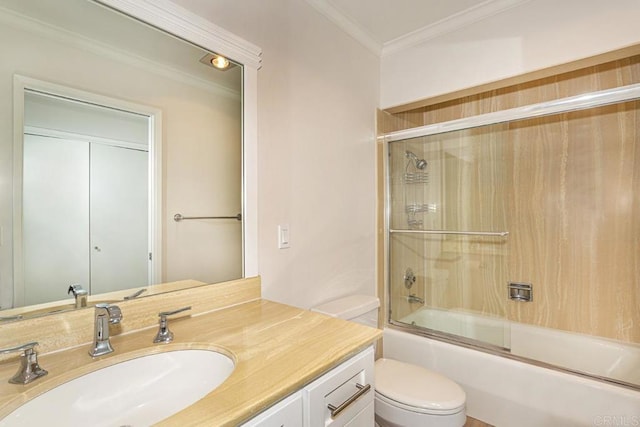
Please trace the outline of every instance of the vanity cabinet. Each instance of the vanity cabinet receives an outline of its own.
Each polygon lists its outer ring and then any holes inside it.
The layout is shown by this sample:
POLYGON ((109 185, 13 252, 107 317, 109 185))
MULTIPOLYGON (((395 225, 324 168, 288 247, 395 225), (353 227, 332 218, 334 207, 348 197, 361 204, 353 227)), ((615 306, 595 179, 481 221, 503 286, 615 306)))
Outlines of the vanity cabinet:
POLYGON ((369 347, 352 358, 326 373, 300 390, 244 424, 243 427, 300 427, 340 427, 344 426, 353 427, 370 427, 374 425, 374 354, 373 347, 369 347))

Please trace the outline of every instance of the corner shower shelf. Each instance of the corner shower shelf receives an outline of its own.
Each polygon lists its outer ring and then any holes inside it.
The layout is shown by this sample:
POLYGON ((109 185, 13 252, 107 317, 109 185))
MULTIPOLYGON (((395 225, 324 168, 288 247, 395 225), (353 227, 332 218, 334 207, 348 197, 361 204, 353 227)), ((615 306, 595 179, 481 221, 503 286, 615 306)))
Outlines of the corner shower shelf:
POLYGON ((405 212, 410 214, 413 213, 419 213, 426 212, 433 213, 437 211, 437 207, 436 204, 408 204, 405 208, 405 212))
POLYGON ((389 232, 392 233, 415 234, 440 234, 461 235, 488 236, 505 237, 509 235, 508 231, 491 232, 481 231, 462 231, 440 230, 426 230, 404 229, 390 229, 389 232))
POLYGON ((425 184, 429 182, 429 174, 426 172, 408 172, 403 175, 403 180, 405 184, 425 184))

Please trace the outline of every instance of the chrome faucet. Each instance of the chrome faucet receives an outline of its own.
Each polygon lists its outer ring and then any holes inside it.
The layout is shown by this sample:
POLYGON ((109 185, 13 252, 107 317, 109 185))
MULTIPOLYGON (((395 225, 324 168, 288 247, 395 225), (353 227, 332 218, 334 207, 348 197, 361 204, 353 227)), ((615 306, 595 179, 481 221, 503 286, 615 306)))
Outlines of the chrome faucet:
POLYGON ((114 351, 110 343, 109 328, 109 324, 119 324, 123 317, 119 307, 115 305, 111 305, 104 303, 95 305, 94 328, 94 341, 89 353, 92 357, 95 357, 110 353, 114 351))
POLYGON ((190 305, 176 310, 170 311, 162 312, 158 314, 159 318, 159 329, 153 342, 156 343, 169 343, 173 341, 174 335, 168 328, 168 321, 167 317, 176 314, 192 309, 190 305))
POLYGON ((17 372, 9 381, 9 383, 16 384, 27 384, 43 376, 47 375, 48 372, 39 366, 37 358, 37 354, 34 348, 39 343, 35 342, 31 342, 25 344, 10 348, 0 350, 0 354, 4 354, 16 352, 23 352, 21 359, 21 365, 17 372))
POLYGON ((419 297, 414 294, 410 294, 407 298, 408 302, 411 303, 417 303, 424 304, 424 299, 419 297))
POLYGON ((68 289, 68 294, 73 294, 75 298, 75 309, 86 307, 87 305, 87 300, 88 294, 87 290, 83 289, 80 284, 71 284, 68 289))

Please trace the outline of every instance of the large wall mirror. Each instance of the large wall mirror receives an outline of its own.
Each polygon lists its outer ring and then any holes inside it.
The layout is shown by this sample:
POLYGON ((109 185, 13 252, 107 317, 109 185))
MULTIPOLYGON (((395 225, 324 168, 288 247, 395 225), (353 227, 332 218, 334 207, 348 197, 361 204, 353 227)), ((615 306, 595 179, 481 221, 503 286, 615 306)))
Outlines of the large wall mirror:
MULTIPOLYGON (((216 36, 201 30, 209 23, 201 21, 198 32, 188 28, 198 18, 168 2, 62 0, 54 2, 38 0, 0 0, 0 47, 4 58, 0 64, 0 186, 0 318, 5 321, 57 312, 110 298, 139 297, 178 288, 221 282, 255 274, 254 247, 255 216, 247 205, 252 203, 251 173, 254 151, 243 126, 253 126, 252 97, 248 99, 242 88, 254 89, 243 64, 230 60, 224 68, 216 68, 228 53, 216 49, 216 36)), ((255 65, 248 74, 255 76, 255 65)))

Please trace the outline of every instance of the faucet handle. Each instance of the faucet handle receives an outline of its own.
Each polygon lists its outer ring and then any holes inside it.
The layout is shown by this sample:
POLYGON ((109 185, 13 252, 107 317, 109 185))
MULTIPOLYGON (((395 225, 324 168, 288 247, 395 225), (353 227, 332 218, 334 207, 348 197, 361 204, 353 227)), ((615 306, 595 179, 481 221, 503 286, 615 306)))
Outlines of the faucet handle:
POLYGON ((9 383, 16 384, 27 384, 39 378, 48 374, 49 373, 38 365, 37 354, 34 348, 39 342, 30 342, 18 346, 4 349, 0 349, 0 354, 6 354, 16 352, 23 352, 21 359, 21 365, 18 371, 9 381, 9 383))
POLYGON ((125 300, 129 300, 134 299, 138 297, 143 293, 147 291, 147 289, 145 288, 143 288, 139 290, 130 295, 125 296, 124 299, 125 300))
POLYGON ((110 323, 114 324, 118 324, 122 321, 123 317, 121 310, 119 306, 111 305, 108 307, 108 311, 110 318, 110 323))
POLYGON ((17 314, 19 315, 7 316, 0 316, 0 323, 3 322, 7 322, 19 320, 23 319, 23 315, 17 314))
POLYGON ((0 349, 0 354, 7 354, 16 352, 23 351, 33 350, 36 345, 38 345, 38 342, 28 342, 30 343, 22 344, 17 346, 4 349, 0 349))
POLYGON ((193 307, 190 306, 189 306, 171 311, 160 312, 158 315, 159 316, 162 318, 163 317, 167 318, 165 317, 189 310, 193 307))
POLYGON ((73 284, 69 286, 67 294, 71 294, 72 293, 76 297, 80 295, 87 295, 88 291, 82 288, 83 287, 79 284, 73 284))
POLYGON ((156 343, 169 343, 173 341, 174 334, 169 330, 167 317, 182 312, 192 309, 190 305, 176 310, 170 311, 160 312, 158 315, 160 319, 159 322, 159 329, 157 334, 153 342, 156 343))
POLYGON ((76 301, 75 308, 83 308, 87 306, 87 301, 88 291, 82 288, 82 286, 78 284, 71 284, 68 289, 68 294, 73 294, 76 301))

